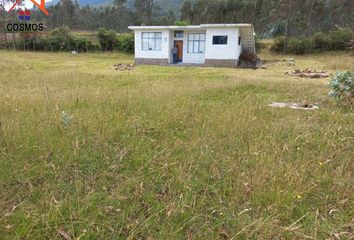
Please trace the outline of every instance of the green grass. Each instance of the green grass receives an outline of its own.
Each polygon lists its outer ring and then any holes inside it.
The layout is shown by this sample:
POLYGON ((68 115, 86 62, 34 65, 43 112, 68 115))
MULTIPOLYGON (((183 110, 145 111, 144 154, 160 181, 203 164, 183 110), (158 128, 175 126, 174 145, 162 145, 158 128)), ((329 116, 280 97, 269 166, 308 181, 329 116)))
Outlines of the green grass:
MULTIPOLYGON (((353 57, 348 54, 337 53, 296 57, 296 68, 277 64, 269 66, 267 70, 252 70, 209 68, 182 68, 151 66, 139 66, 133 71, 114 71, 109 67, 115 63, 132 62, 132 56, 117 54, 94 54, 72 55, 65 53, 37 53, 0 51, 0 239, 62 239, 57 230, 62 229, 74 239, 323 239, 339 234, 341 238, 348 239, 354 211, 353 197, 354 123, 353 110, 344 108, 328 97, 327 79, 301 79, 284 75, 285 70, 309 68, 331 71, 353 69, 353 57), (320 103, 320 111, 304 111, 271 108, 266 106, 273 101, 295 102, 304 100, 320 103), (64 127, 61 117, 62 110, 73 116, 68 128, 64 127)), ((285 56, 264 55, 265 59, 280 59, 285 56)))

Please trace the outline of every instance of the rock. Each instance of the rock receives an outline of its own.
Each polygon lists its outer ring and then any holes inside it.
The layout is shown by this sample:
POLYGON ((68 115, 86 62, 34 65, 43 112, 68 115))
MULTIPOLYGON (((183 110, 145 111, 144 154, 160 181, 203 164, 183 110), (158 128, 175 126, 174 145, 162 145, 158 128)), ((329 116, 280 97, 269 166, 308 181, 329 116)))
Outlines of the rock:
POLYGON ((268 106, 278 108, 288 108, 300 110, 316 110, 320 108, 314 104, 312 104, 307 101, 302 101, 304 102, 300 104, 296 103, 290 103, 274 102, 268 105, 268 106))
POLYGON ((289 71, 285 73, 291 76, 301 77, 306 78, 326 78, 331 76, 331 74, 329 74, 325 71, 322 71, 312 70, 309 68, 306 69, 302 71, 300 70, 289 71))

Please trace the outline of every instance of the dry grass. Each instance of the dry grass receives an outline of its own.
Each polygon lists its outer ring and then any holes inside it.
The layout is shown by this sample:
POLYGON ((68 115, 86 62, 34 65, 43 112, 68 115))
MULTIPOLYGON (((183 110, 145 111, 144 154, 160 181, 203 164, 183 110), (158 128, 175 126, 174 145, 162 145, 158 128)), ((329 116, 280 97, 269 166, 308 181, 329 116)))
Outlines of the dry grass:
MULTIPOLYGON (((298 79, 283 74, 287 70, 309 67, 331 71, 353 69, 353 56, 341 53, 296 57, 297 67, 273 64, 266 70, 253 70, 202 68, 181 68, 150 66, 139 66, 133 71, 114 71, 109 67, 116 63, 130 63, 132 56, 113 54, 70 55, 65 53, 29 53, 0 51, 0 58, 0 233, 1 239, 63 239, 66 233, 74 239, 299 239, 351 238, 353 224, 353 195, 354 117, 350 109, 344 109, 327 97, 326 79, 298 79), (320 103, 321 109, 313 112, 270 108, 266 105, 273 101, 295 102, 304 100, 320 103), (68 128, 64 127, 61 117, 62 110, 73 116, 68 128)), ((280 59, 286 56, 275 56, 264 53, 263 58, 280 59)))

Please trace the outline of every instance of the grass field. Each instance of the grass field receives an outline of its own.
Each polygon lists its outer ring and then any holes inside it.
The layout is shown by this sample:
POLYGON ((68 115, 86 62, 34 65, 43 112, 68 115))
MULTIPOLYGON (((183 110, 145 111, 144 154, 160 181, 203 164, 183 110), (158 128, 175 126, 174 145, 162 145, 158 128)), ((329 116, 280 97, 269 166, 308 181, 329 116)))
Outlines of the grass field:
MULTIPOLYGON (((210 68, 183 68, 148 66, 138 66, 132 71, 113 71, 110 66, 116 63, 128 63, 133 61, 132 56, 116 54, 102 54, 72 55, 65 53, 0 52, 0 239, 124 239, 349 239, 353 236, 354 212, 353 189, 354 155, 354 120, 353 109, 344 108, 328 97, 328 79, 301 79, 284 75, 285 70, 311 68, 330 71, 354 69, 354 59, 350 54, 336 53, 296 57, 296 67, 272 63, 267 69, 253 70, 210 68), (299 102, 304 100, 321 103, 318 111, 304 111, 267 107, 272 101, 299 102), (73 116, 65 124, 60 113, 64 111, 73 116)), ((284 57, 264 53, 262 58, 272 60, 284 57)))

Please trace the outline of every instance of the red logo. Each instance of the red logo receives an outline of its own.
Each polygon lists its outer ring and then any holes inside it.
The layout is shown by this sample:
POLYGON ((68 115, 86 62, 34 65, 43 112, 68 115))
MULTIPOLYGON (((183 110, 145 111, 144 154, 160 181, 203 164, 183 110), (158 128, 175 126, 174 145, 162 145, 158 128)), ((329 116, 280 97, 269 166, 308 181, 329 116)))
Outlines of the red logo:
MULTIPOLYGON (((49 13, 47 9, 45 7, 45 0, 40 0, 40 3, 36 2, 38 1, 32 0, 27 0, 30 1, 42 11, 45 15, 49 15, 49 13)), ((23 1, 24 0, 16 0, 16 1, 13 6, 12 6, 8 12, 11 12, 19 3, 23 1)), ((28 20, 30 19, 30 12, 27 16, 29 16, 29 18, 26 18, 26 15, 24 12, 23 17, 24 15, 23 19, 28 20)), ((20 15, 19 15, 19 18, 21 21, 20 16, 20 15)), ((21 11, 18 13, 21 14, 20 13, 21 11)))

